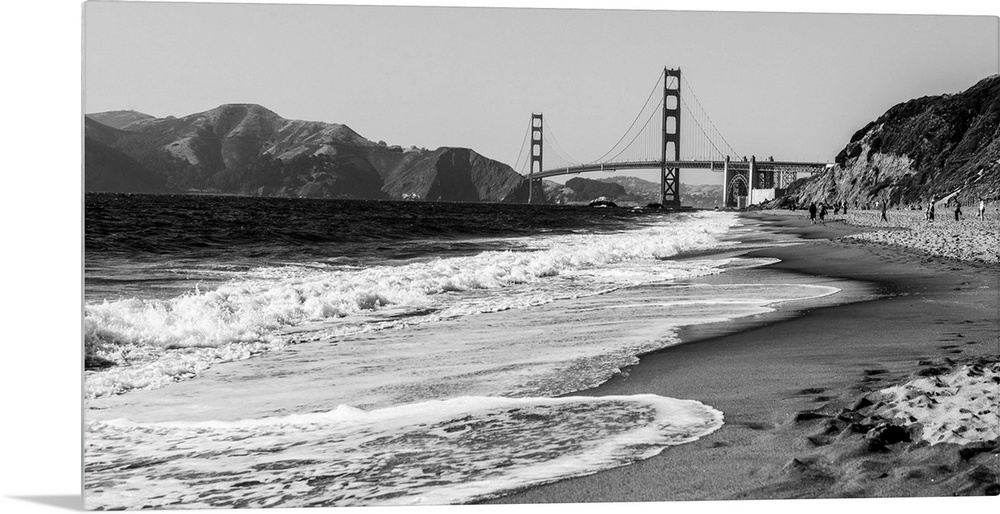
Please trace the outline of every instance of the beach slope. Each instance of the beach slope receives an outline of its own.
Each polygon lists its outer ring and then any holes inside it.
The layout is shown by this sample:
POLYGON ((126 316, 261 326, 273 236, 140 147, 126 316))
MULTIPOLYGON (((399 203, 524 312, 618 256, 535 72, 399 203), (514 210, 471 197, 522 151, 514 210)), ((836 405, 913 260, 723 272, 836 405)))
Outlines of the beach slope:
POLYGON ((985 405, 967 412, 929 413, 955 390, 955 380, 997 380, 998 332, 998 276, 996 263, 973 263, 935 256, 931 251, 884 245, 865 238, 842 238, 866 229, 840 222, 812 225, 802 217, 748 214, 747 223, 765 224, 804 237, 804 244, 753 251, 750 256, 782 259, 768 268, 809 276, 847 279, 871 284, 881 297, 874 300, 816 309, 754 327, 738 324, 682 333, 686 343, 648 355, 622 375, 582 395, 625 395, 649 393, 672 397, 695 398, 724 412, 725 426, 694 443, 674 447, 653 458, 629 466, 533 488, 493 500, 497 503, 597 502, 790 498, 994 495, 1000 492, 998 441, 988 428, 998 426, 997 388, 985 381, 985 405), (900 409, 883 389, 929 378, 935 386, 907 391, 930 406, 920 413, 928 419, 891 419, 900 409), (930 435, 931 418, 948 420, 953 442, 933 444, 922 439, 930 435))

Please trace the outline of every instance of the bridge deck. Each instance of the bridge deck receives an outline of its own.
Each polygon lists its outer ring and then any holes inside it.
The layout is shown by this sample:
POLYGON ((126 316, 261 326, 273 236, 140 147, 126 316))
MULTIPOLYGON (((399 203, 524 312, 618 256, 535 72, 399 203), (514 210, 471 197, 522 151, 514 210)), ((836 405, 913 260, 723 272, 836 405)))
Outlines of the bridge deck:
MULTIPOLYGON (((597 171, 612 171, 634 169, 660 169, 661 161, 639 161, 608 163, 586 164, 540 171, 531 175, 534 178, 538 178, 597 171)), ((803 162, 789 161, 755 161, 754 166, 757 171, 792 171, 816 173, 831 165, 830 163, 803 162)), ((705 169, 721 173, 725 168, 725 161, 697 160, 685 161, 665 161, 666 168, 697 169, 705 169)), ((737 171, 748 171, 751 163, 747 161, 736 161, 730 160, 729 169, 737 171)))

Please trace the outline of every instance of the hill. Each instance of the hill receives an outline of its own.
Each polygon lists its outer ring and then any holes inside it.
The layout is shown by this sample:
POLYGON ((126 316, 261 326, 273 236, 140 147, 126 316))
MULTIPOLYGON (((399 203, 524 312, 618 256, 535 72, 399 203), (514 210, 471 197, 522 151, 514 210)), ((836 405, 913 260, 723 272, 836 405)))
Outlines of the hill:
POLYGON ((659 184, 634 177, 624 176, 614 176, 616 177, 598 179, 599 181, 611 184, 616 184, 624 188, 629 198, 618 200, 623 203, 634 203, 638 205, 643 205, 660 202, 659 184))
POLYGON ((723 192, 721 184, 681 184, 681 205, 708 209, 722 206, 723 202, 723 192))
POLYGON ((878 201, 889 201, 891 205, 916 205, 934 197, 939 199, 958 198, 965 206, 977 202, 980 197, 996 200, 1000 197, 1000 76, 990 76, 961 93, 922 97, 897 104, 857 131, 836 158, 837 166, 813 177, 792 183, 782 201, 786 203, 843 202, 857 206, 871 205, 878 201))
MULTIPOLYGON (((345 125, 285 119, 270 110, 255 104, 226 104, 210 110, 178 118, 171 116, 164 118, 140 117, 117 128, 130 133, 144 134, 152 138, 168 137, 171 143, 162 148, 175 157, 183 159, 193 165, 201 165, 213 171, 244 166, 252 159, 265 152, 284 161, 305 154, 337 154, 337 147, 350 149, 372 147, 376 144, 362 137, 345 125)), ((121 120, 120 110, 113 113, 100 113, 87 116, 95 121, 111 118, 121 120)))
POLYGON ((484 157, 470 149, 445 147, 431 152, 413 150, 403 156, 394 164, 383 168, 381 172, 385 183, 383 189, 391 198, 419 198, 432 201, 511 202, 527 200, 527 181, 505 164, 484 157))
POLYGON ((87 171, 85 175, 85 191, 92 191, 155 193, 167 192, 168 188, 160 178, 133 159, 122 153, 86 135, 85 142, 84 162, 87 171))
MULTIPOLYGON (((682 182, 680 189, 681 205, 699 208, 713 208, 722 204, 722 184, 687 184, 682 182)), ((624 187, 629 195, 637 197, 636 203, 655 203, 660 202, 659 183, 628 176, 617 176, 600 180, 604 182, 615 183, 624 187)))
MULTIPOLYGON (((86 144, 91 155, 104 155, 98 144, 121 153, 158 178, 166 189, 180 192, 192 190, 271 196, 385 199, 418 199, 442 201, 524 201, 527 197, 527 181, 508 166, 466 149, 445 147, 435 150, 403 148, 369 140, 342 124, 287 119, 257 104, 226 104, 211 110, 182 117, 156 118, 130 110, 90 114, 85 121, 86 144)), ((85 164, 85 173, 103 173, 103 180, 87 180, 88 190, 129 190, 133 185, 125 177, 139 173, 133 165, 108 174, 109 161, 96 158, 85 164)))
MULTIPOLYGON (((606 197, 620 205, 643 205, 660 202, 659 183, 628 176, 616 176, 611 178, 591 179, 576 177, 569 180, 563 185, 550 181, 545 181, 545 192, 550 203, 586 203, 600 196, 606 197)), ((713 208, 722 204, 722 185, 681 184, 681 205, 699 208, 713 208)))
POLYGON ((110 111, 88 115, 87 117, 103 125, 118 129, 122 129, 131 123, 142 120, 155 119, 155 117, 147 114, 132 110, 120 110, 118 111, 110 111))

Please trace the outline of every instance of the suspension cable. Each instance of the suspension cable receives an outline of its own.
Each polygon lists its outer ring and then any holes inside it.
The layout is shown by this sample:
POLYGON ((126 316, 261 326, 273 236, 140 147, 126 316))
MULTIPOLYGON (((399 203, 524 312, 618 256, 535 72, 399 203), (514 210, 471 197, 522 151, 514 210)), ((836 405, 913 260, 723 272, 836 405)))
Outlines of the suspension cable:
POLYGON ((560 158, 562 158, 567 164, 581 164, 580 162, 568 157, 569 153, 562 148, 557 139, 556 139, 552 130, 549 126, 549 122, 543 125, 543 132, 548 133, 548 139, 551 139, 552 143, 552 148, 560 158))
MULTIPOLYGON (((705 135, 708 142, 720 155, 725 155, 715 144, 705 130, 698 121, 696 116, 691 116, 696 125, 701 131, 703 135, 705 135)), ((694 114, 690 109, 686 102, 682 98, 682 102, 686 108, 688 108, 690 113, 694 114)), ((732 148, 730 145, 730 151, 732 148)))
POLYGON ((524 135, 518 156, 515 162, 514 170, 517 171, 519 170, 520 160, 526 145, 531 128, 531 122, 529 122, 524 135))
POLYGON ((650 93, 642 107, 629 127, 623 134, 619 140, 603 155, 592 162, 598 162, 603 161, 605 157, 615 150, 618 146, 625 138, 634 126, 641 116, 653 95, 657 90, 660 83, 660 79, 665 76, 665 71, 660 73, 660 74, 650 93))
POLYGON ((659 109, 658 108, 662 104, 662 100, 653 110, 642 127, 639 131, 625 147, 621 150, 616 155, 611 158, 612 161, 628 149, 638 136, 643 133, 646 128, 657 113, 659 109))
POLYGON ((723 134, 715 126, 707 112, 701 104, 688 81, 686 80, 686 76, 681 76, 682 79, 686 87, 686 90, 691 92, 691 94, 698 106, 705 115, 712 127, 732 153, 732 155, 739 155, 732 146, 725 138, 723 134))

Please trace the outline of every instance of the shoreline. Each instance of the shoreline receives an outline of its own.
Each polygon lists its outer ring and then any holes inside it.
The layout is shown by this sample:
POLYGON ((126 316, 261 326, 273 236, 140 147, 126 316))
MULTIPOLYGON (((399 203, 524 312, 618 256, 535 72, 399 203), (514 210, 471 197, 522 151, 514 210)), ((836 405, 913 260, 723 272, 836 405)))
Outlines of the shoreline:
MULTIPOLYGON (((85 402, 88 419, 96 421, 124 418, 139 423, 217 421, 233 421, 302 412, 327 412, 342 403, 326 395, 339 379, 321 359, 324 343, 293 345, 287 351, 256 360, 221 364, 194 378, 173 384, 168 388, 133 391, 126 395, 95 399, 85 402), (281 374, 272 374, 273 369, 283 370, 281 374)), ((383 334, 378 338, 419 338, 431 340, 455 336, 456 331, 471 337, 482 337, 493 340, 503 332, 522 339, 527 332, 543 335, 552 329, 554 320, 562 320, 567 332, 580 331, 573 336, 578 343, 585 340, 577 336, 611 337, 617 345, 632 338, 636 343, 656 340, 663 332, 663 312, 647 312, 643 315, 634 306, 623 319, 610 320, 607 316, 622 307, 649 302, 654 305, 663 298, 664 288, 671 289, 670 285, 654 284, 640 287, 625 287, 606 294, 551 303, 543 316, 532 310, 508 310, 481 316, 442 322, 437 326, 419 325, 404 333, 383 334), (604 320, 588 319, 594 324, 580 323, 582 314, 605 311, 604 320)), ((813 280, 785 280, 786 272, 751 269, 734 269, 708 280, 740 284, 841 285, 813 280)), ((819 288, 820 295, 804 295, 786 310, 794 312, 803 305, 822 305, 844 301, 830 289, 819 288)), ((765 234, 751 234, 764 245, 774 241, 765 234)), ((748 323, 759 323, 759 318, 770 314, 747 314, 748 323)), ((359 341, 375 338, 370 334, 356 337, 359 341)), ((746 249, 723 251, 743 255, 746 249)), ((788 298, 795 298, 797 293, 789 293, 788 298)))
POLYGON ((843 236, 879 230, 835 221, 813 225, 805 218, 765 213, 743 214, 748 221, 765 223, 804 240, 800 245, 748 251, 747 256, 781 258, 781 262, 763 268, 814 277, 836 278, 871 284, 880 296, 874 300, 801 310, 797 315, 777 316, 740 325, 739 321, 684 329, 679 335, 683 343, 641 356, 638 364, 599 386, 576 394, 594 396, 649 393, 699 400, 724 412, 724 427, 695 442, 666 449, 658 456, 623 467, 527 489, 482 502, 501 504, 858 497, 873 498, 996 494, 1000 466, 996 441, 968 459, 957 444, 897 443, 881 451, 868 451, 864 434, 836 428, 833 420, 857 407, 859 400, 879 389, 904 383, 933 367, 954 369, 963 362, 1000 356, 1000 340, 997 336, 998 278, 995 265, 963 262, 843 236))
MULTIPOLYGON (((678 344, 639 356, 639 361, 597 387, 563 396, 595 396, 652 394, 700 401, 725 413, 725 424, 716 432, 694 442, 667 448, 656 457, 588 475, 530 487, 498 498, 471 503, 520 503, 751 499, 838 496, 892 496, 855 489, 829 491, 835 472, 843 469, 867 480, 871 477, 854 469, 863 464, 882 471, 887 465, 857 453, 864 434, 843 443, 831 444, 824 430, 838 410, 852 405, 873 387, 900 383, 913 372, 914 363, 930 359, 927 353, 899 351, 906 341, 895 341, 871 355, 863 342, 837 336, 836 330, 820 329, 822 337, 813 336, 818 320, 854 319, 842 311, 847 308, 876 318, 887 300, 951 291, 942 285, 956 273, 945 264, 929 273, 913 271, 915 256, 893 256, 893 250, 862 241, 828 241, 860 230, 845 224, 809 225, 808 221, 749 215, 746 229, 735 236, 747 244, 740 250, 721 250, 717 253, 780 260, 772 264, 676 281, 680 283, 737 284, 795 283, 838 287, 837 294, 771 305, 775 311, 680 329, 678 344), (814 451, 831 451, 832 459, 851 463, 827 465, 814 451), (798 337, 782 339, 780 332, 798 326, 798 337), (872 265, 873 258, 891 261, 891 265, 872 265)), ((283 411, 326 411, 337 403, 320 393, 336 378, 310 364, 316 345, 301 345, 262 361, 217 366, 199 378, 174 384, 169 391, 152 390, 84 403, 90 419, 112 419, 127 412, 129 420, 153 422, 176 419, 179 405, 186 404, 184 419, 248 419, 283 411), (281 386, 250 392, 246 388, 276 360, 292 365, 281 386)), ((442 337, 459 327, 486 338, 497 331, 496 324, 540 334, 552 330, 552 318, 505 310, 489 316, 414 329, 420 337, 442 337)), ((656 285, 622 289, 583 301, 588 308, 657 300, 662 296, 656 285)), ((637 340, 647 340, 662 331, 662 317, 647 315, 625 323, 608 335, 622 342, 626 327, 637 340)), ((976 464, 976 477, 994 480, 1000 470, 976 464)), ((553 305, 555 311, 582 307, 577 300, 553 305)), ((675 259, 698 259, 706 255, 690 254, 675 259)))
MULTIPOLYGON (((310 363, 322 360, 325 340, 289 345, 279 352, 269 352, 252 359, 219 362, 193 377, 175 382, 164 388, 136 389, 124 394, 85 398, 84 405, 88 420, 102 421, 121 417, 137 422, 228 420, 273 416, 275 412, 326 411, 337 407, 339 402, 326 397, 324 389, 338 387, 336 375, 328 376, 310 363), (252 394, 245 389, 269 378, 269 369, 275 366, 285 369, 283 378, 252 394), (239 398, 240 409, 234 407, 233 398, 239 398)), ((509 309, 473 317, 463 317, 427 325, 419 324, 405 330, 355 334, 340 338, 340 343, 366 341, 372 339, 396 340, 411 339, 430 340, 453 336, 456 332, 484 338, 502 337, 507 329, 540 335, 551 328, 557 319, 565 323, 564 331, 592 331, 586 325, 575 322, 577 309, 603 309, 623 303, 655 301, 661 297, 664 284, 646 284, 637 286, 627 285, 609 292, 580 298, 561 299, 540 307, 544 315, 535 310, 509 309)), ((736 285, 753 284, 794 284, 832 287, 841 291, 836 294, 769 304, 770 312, 745 315, 714 323, 670 327, 671 334, 684 345, 693 336, 681 336, 684 332, 697 333, 699 341, 709 333, 727 333, 800 316, 803 311, 817 307, 870 300, 876 293, 867 284, 835 278, 823 279, 758 265, 749 268, 728 270, 722 273, 675 279, 676 284, 736 285)), ((661 335, 663 325, 659 317, 647 315, 640 321, 633 312, 633 319, 625 319, 614 327, 599 326, 586 336, 641 342, 654 340, 661 335)), ((666 260, 698 259, 705 257, 745 256, 755 248, 770 247, 775 244, 800 244, 795 240, 773 231, 753 231, 744 239, 752 242, 734 249, 726 248, 675 255, 666 260)), ((370 405, 353 405, 362 408, 379 407, 370 405)), ((576 396, 579 390, 561 396, 576 396)), ((640 358, 651 353, 646 352, 635 355, 640 358)))

